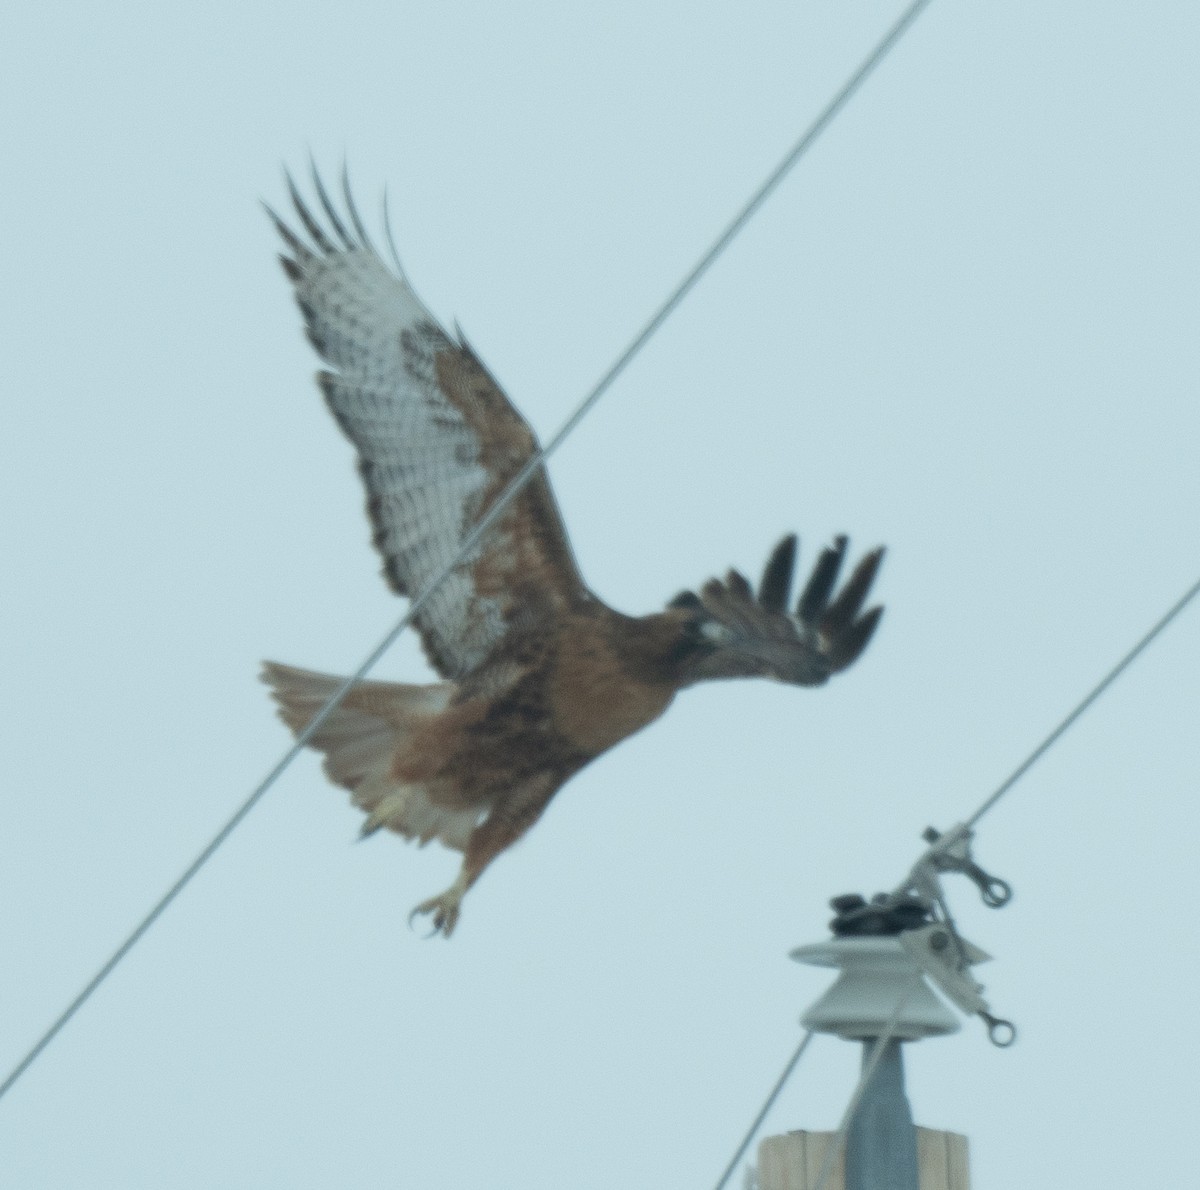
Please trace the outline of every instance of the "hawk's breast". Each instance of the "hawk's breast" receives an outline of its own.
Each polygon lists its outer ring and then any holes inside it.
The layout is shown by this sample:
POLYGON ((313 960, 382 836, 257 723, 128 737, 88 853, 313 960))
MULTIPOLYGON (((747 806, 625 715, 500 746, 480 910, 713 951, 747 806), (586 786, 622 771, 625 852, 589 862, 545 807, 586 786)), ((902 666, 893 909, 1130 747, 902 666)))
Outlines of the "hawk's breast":
POLYGON ((549 683, 549 703, 555 728, 573 748, 594 757, 652 722, 664 712, 674 696, 675 687, 662 673, 640 657, 639 641, 626 637, 618 628, 600 617, 579 617, 561 634, 549 683))

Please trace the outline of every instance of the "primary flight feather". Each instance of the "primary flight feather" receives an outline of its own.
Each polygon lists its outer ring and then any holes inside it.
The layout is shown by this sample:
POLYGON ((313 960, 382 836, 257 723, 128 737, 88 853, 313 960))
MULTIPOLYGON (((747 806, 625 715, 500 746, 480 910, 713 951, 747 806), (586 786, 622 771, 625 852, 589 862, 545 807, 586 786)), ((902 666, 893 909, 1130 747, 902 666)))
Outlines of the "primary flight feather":
MULTIPOLYGON (((884 551, 867 553, 841 588, 836 585, 848 542, 841 536, 821 553, 794 610, 789 610, 797 540, 786 536, 770 557, 757 592, 737 570, 676 597, 660 612, 633 618, 609 608, 590 591, 581 577, 544 470, 539 468, 489 531, 451 570, 413 620, 439 682, 426 685, 367 681, 355 685, 308 743, 325 755, 325 772, 365 811, 364 834, 385 828, 423 843, 435 838, 464 854, 460 872, 447 890, 415 907, 448 937, 458 920, 462 897, 492 860, 533 825, 558 789, 588 762, 658 717, 682 687, 710 678, 761 676, 799 685, 819 685, 862 654, 883 610, 862 610, 884 551)), ((452 563, 469 533, 538 450, 535 435, 463 339, 450 338, 420 301, 398 268, 390 268, 370 243, 346 185, 344 217, 313 173, 324 226, 288 182, 302 234, 270 212, 288 251, 281 257, 314 347, 330 368, 317 376, 329 408, 357 451, 375 541, 389 586, 399 595, 417 597, 452 563)), ((300 733, 342 683, 339 678, 269 662, 263 669, 287 726, 300 733)))

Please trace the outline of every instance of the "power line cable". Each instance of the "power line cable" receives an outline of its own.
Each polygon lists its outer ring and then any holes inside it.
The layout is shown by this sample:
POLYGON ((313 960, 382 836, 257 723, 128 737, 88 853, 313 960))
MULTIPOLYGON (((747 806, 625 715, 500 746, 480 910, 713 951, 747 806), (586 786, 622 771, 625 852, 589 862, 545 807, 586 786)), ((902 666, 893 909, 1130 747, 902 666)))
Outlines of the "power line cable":
POLYGON ((1185 608, 1200 592, 1200 578, 1120 660, 979 807, 964 824, 971 829, 1066 732, 1185 608))
MULTIPOLYGON (((839 1125, 839 1130, 825 1151, 816 1190, 822 1190, 842 1148, 849 1126, 866 1089, 881 1060, 885 1046, 891 1039, 897 1027, 899 1018, 915 987, 915 983, 899 1000, 881 1035, 877 1038, 839 1125)), ((728 1180, 745 1154, 765 1119, 816 1033, 814 1029, 808 1029, 781 1074, 715 1185, 713 1190, 724 1190, 728 1180)))
POLYGON ((863 61, 724 230, 549 441, 526 464, 483 517, 464 538, 455 557, 411 603, 406 613, 352 675, 345 679, 289 749, 229 819, 0 1085, 0 1100, 138 942, 251 811, 330 716, 354 684, 363 679, 417 615, 452 570, 484 536, 528 482, 573 431, 720 256, 874 70, 931 0, 915 0, 863 61))
POLYGON ((722 1190, 756 1136, 759 1129, 815 1034, 814 1030, 808 1029, 800 1042, 730 1160, 716 1183, 714 1190, 722 1190))

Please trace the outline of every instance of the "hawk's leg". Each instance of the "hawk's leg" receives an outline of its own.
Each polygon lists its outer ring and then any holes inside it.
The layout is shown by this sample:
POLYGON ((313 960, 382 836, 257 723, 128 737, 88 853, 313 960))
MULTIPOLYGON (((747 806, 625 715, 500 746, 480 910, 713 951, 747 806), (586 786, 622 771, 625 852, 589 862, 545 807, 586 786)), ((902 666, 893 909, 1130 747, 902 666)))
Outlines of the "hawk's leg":
POLYGON ((433 934, 451 935, 459 917, 462 898, 491 862, 504 850, 513 844, 536 822, 549 798, 544 796, 512 798, 508 804, 499 806, 473 831, 469 839, 460 871, 452 885, 442 893, 417 905, 410 914, 409 921, 420 914, 431 914, 433 919, 433 934))

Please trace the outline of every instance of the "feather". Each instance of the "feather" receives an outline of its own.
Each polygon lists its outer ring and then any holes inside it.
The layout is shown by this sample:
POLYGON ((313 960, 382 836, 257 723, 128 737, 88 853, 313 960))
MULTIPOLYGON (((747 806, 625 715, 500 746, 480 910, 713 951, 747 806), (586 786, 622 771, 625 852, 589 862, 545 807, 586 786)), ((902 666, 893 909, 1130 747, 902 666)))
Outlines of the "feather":
POLYGON ((758 601, 764 607, 774 612, 785 612, 790 600, 790 594, 798 546, 798 540, 795 534, 789 534, 776 546, 765 567, 759 587, 758 601))
POLYGON ((883 607, 875 607, 853 623, 833 641, 829 654, 830 667, 831 673, 840 672, 849 667, 863 652, 873 636, 883 613, 883 607))
POLYGON ((837 536, 832 547, 826 547, 822 552, 797 604, 797 615, 804 623, 812 623, 823 613, 836 583, 848 542, 846 536, 837 536))
POLYGON ((822 633, 835 635, 847 629, 857 617, 866 599, 883 556, 883 549, 877 549, 867 554, 859 563, 844 587, 832 604, 824 611, 820 621, 822 633))

